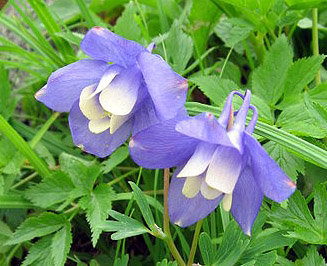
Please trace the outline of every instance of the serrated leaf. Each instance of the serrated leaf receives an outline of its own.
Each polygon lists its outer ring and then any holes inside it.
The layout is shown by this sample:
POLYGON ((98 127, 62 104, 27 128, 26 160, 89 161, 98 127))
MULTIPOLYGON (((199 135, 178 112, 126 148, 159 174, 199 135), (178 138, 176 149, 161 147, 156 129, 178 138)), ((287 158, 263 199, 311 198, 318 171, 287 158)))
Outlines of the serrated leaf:
POLYGON ((225 79, 221 79, 217 76, 213 75, 211 76, 203 76, 191 78, 190 81, 196 84, 205 95, 216 105, 221 105, 230 92, 234 90, 237 90, 238 88, 237 84, 230 80, 225 79))
POLYGON ((288 200, 288 208, 286 209, 279 207, 272 213, 270 222, 276 226, 284 230, 288 231, 288 236, 292 238, 297 238, 312 244, 326 244, 327 240, 323 232, 322 225, 317 223, 317 220, 314 220, 312 216, 304 198, 300 192, 296 191, 288 200))
POLYGON ((308 85, 314 78, 326 56, 322 55, 317 56, 312 56, 307 58, 303 58, 298 60, 288 69, 285 80, 284 87, 284 97, 281 107, 285 107, 287 104, 298 101, 300 97, 300 94, 306 85, 308 85))
POLYGON ((118 19, 114 28, 114 32, 119 35, 127 39, 132 40, 139 42, 141 39, 141 32, 140 28, 135 19, 135 17, 137 14, 137 8, 135 4, 133 3, 129 3, 131 4, 126 5, 125 9, 121 16, 118 19))
POLYGON ((277 102, 282 95, 284 91, 284 83, 286 76, 287 71, 291 65, 292 61, 293 53, 291 48, 287 40, 286 36, 281 35, 274 43, 271 48, 266 54, 262 65, 256 69, 253 73, 252 82, 252 89, 254 94, 258 96, 262 99, 267 103, 273 105, 277 102))
POLYGON ((310 90, 309 91, 310 99, 314 102, 318 103, 324 106, 325 107, 327 107, 327 83, 322 83, 320 84, 314 88, 310 90))
POLYGON ((310 265, 319 266, 326 266, 325 260, 324 259, 317 251, 315 247, 311 246, 308 251, 306 255, 302 260, 302 265, 305 266, 312 266, 310 265))
POLYGON ((275 263, 277 259, 277 251, 275 250, 273 251, 272 251, 262 254, 256 256, 256 261, 254 265, 257 266, 263 266, 261 265, 270 266, 268 265, 272 266, 276 264, 275 263))
POLYGON ((314 203, 315 201, 314 208, 314 213, 315 219, 319 228, 320 228, 324 238, 327 243, 327 211, 326 213, 327 207, 327 195, 326 186, 325 184, 321 184, 316 188, 315 192, 314 203))
POLYGON ((146 199, 145 196, 139 187, 134 183, 130 181, 129 183, 132 188, 133 192, 133 194, 141 212, 144 219, 148 226, 151 230, 156 230, 156 228, 152 212, 146 199))
POLYGON ((41 237, 52 233, 59 230, 66 224, 66 220, 63 216, 48 212, 43 212, 39 217, 33 217, 29 218, 22 223, 17 229, 14 233, 11 238, 6 244, 8 245, 15 244, 27 241, 37 237, 41 237))
POLYGON ((304 161, 288 151, 285 147, 281 146, 275 142, 271 141, 270 141, 263 145, 263 146, 269 154, 279 165, 284 171, 293 181, 297 180, 298 173, 300 173, 304 174, 305 170, 304 165, 304 161))
POLYGON ((129 151, 128 147, 120 147, 113 153, 111 154, 109 158, 102 163, 103 165, 102 172, 106 174, 107 173, 108 173, 118 165, 124 161, 129 155, 129 151))
POLYGON ((58 171, 47 178, 42 180, 42 182, 36 185, 32 186, 24 192, 25 197, 32 201, 35 205, 43 208, 47 208, 55 204, 65 201, 69 196, 71 192, 75 187, 69 177, 63 172, 58 171))
POLYGON ((22 266, 26 266, 30 265, 37 266, 54 266, 53 261, 51 255, 50 257, 51 251, 51 246, 52 236, 46 236, 37 241, 29 250, 28 254, 22 264, 22 266))
POLYGON ((105 184, 99 184, 90 195, 87 195, 82 198, 79 203, 82 208, 86 210, 86 214, 87 220, 90 225, 91 230, 92 234, 92 243, 94 247, 95 247, 100 235, 102 231, 101 226, 108 216, 108 213, 111 208, 111 204, 114 193, 111 187, 110 187, 105 184))
POLYGON ((92 162, 81 159, 66 153, 61 153, 59 157, 59 161, 61 170, 68 174, 77 189, 78 188, 82 193, 86 194, 89 193, 92 189, 95 181, 100 173, 100 166, 96 164, 96 162, 92 162))
POLYGON ((100 228, 104 231, 107 232, 114 232, 111 237, 112 240, 116 240, 123 239, 133 236, 139 235, 141 234, 148 233, 149 231, 145 226, 136 220, 113 210, 110 210, 109 213, 110 216, 117 220, 118 221, 107 221, 103 222, 100 228))
POLYGON ((203 232, 200 234, 199 241, 199 246, 202 258, 205 265, 212 265, 212 264, 214 260, 214 248, 211 242, 210 236, 205 232, 203 232))
POLYGON ((216 254, 215 259, 215 265, 224 266, 230 265, 234 265, 242 255, 248 246, 250 241, 246 237, 241 230, 239 226, 235 221, 231 221, 228 225, 224 234, 222 242, 216 254))
POLYGON ((193 43, 192 38, 182 31, 182 27, 179 22, 175 21, 171 27, 167 39, 165 40, 166 50, 172 64, 172 68, 178 73, 180 73, 185 69, 187 64, 191 57, 193 52, 193 43))
POLYGON ((312 117, 309 113, 304 103, 298 103, 300 104, 291 105, 284 109, 277 119, 276 125, 284 130, 288 131, 296 135, 301 136, 305 136, 318 138, 322 138, 327 135, 327 131, 314 119, 312 117))
POLYGON ((71 225, 68 221, 63 228, 57 232, 56 233, 53 237, 51 245, 51 255, 53 259, 54 263, 55 266, 61 266, 65 264, 67 257, 68 252, 69 252, 72 241, 71 226, 71 225))
POLYGON ((245 20, 240 18, 231 18, 229 19, 224 17, 220 19, 219 23, 217 25, 214 29, 214 31, 220 39, 222 39, 227 47, 235 47, 235 45, 242 41, 246 39, 254 28, 252 24, 245 20))

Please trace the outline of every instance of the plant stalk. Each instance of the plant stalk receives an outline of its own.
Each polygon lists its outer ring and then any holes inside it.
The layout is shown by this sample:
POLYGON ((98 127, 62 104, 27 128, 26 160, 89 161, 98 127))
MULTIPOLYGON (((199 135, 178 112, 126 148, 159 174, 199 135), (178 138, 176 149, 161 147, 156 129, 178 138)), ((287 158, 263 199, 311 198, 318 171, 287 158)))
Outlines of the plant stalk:
POLYGON ((193 238, 192 243, 191 249, 188 261, 187 266, 192 266, 194 259, 197 247, 199 235, 201 230, 201 225, 202 227, 203 220, 201 220, 197 222, 193 238))
MULTIPOLYGON (((319 54, 319 50, 318 31, 318 10, 317 8, 313 8, 312 13, 312 18, 313 22, 312 27, 312 34, 313 50, 313 54, 314 56, 318 56, 319 54)), ((320 84, 321 80, 321 75, 320 70, 316 73, 315 82, 316 86, 320 84)))
POLYGON ((168 198, 169 182, 169 168, 165 168, 164 171, 164 221, 163 219, 164 227, 164 232, 166 236, 164 240, 168 246, 169 249, 179 266, 185 266, 185 262, 184 262, 175 245, 170 232, 169 222, 168 205, 168 201, 167 203, 168 198))

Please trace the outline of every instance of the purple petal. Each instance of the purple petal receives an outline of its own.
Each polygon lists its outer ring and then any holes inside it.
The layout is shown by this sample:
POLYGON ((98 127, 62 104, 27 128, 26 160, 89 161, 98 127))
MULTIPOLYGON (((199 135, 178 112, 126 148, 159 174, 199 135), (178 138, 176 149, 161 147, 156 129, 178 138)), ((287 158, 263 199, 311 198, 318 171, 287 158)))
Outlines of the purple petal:
POLYGON ((147 168, 168 168, 180 165, 186 162, 192 155, 199 141, 179 133, 175 129, 176 123, 185 118, 185 114, 181 116, 178 116, 170 120, 163 121, 148 128, 138 133, 132 137, 129 144, 131 156, 136 163, 147 168))
POLYGON ((217 144, 232 145, 229 140, 226 130, 221 126, 219 124, 215 118, 211 113, 203 113, 194 117, 186 119, 180 122, 176 126, 176 130, 181 133, 190 137, 207 142, 217 144))
POLYGON ((228 96, 225 103, 223 110, 220 115, 218 119, 219 124, 226 129, 227 129, 228 124, 230 119, 233 118, 233 112, 232 103, 234 95, 236 94, 243 98, 243 97, 240 93, 236 91, 232 91, 228 96))
POLYGON ((82 90, 91 84, 98 83, 101 77, 108 68, 109 66, 105 61, 93 60, 85 59, 87 60, 81 60, 59 69, 51 74, 49 78, 46 86, 45 86, 35 94, 35 98, 40 101, 53 110, 60 112, 68 112, 74 103, 79 97, 82 90))
POLYGON ((137 59, 147 86, 148 87, 148 91, 154 103, 158 117, 163 120, 169 119, 173 118, 184 105, 186 100, 187 90, 187 80, 182 77, 173 71, 172 69, 160 56, 151 54, 147 52, 144 52, 139 55, 137 59))
POLYGON ((181 227, 186 227, 191 225, 195 223, 199 220, 204 218, 214 210, 218 205, 222 198, 222 196, 217 197, 216 199, 210 200, 204 198, 201 193, 197 193, 197 195, 193 198, 188 198, 183 195, 182 191, 186 178, 177 178, 176 176, 180 169, 176 170, 170 184, 169 192, 168 197, 168 209, 171 222, 181 227))
POLYGON ((251 157, 250 161, 254 178, 263 192, 265 196, 277 202, 281 202, 288 198, 296 190, 296 186, 288 177, 279 166, 268 154, 262 147, 259 142, 246 132, 244 135, 245 144, 249 152, 251 157))
POLYGON ((261 206, 263 198, 263 193, 254 178, 249 165, 245 167, 245 168, 239 178, 234 190, 233 194, 231 212, 234 218, 238 223, 245 234, 250 236, 253 224, 257 216, 261 206))
POLYGON ((100 94, 99 99, 102 106, 105 110, 113 114, 118 115, 126 115, 130 113, 134 107, 136 103, 138 96, 138 91, 140 86, 142 82, 142 75, 137 67, 132 67, 127 69, 122 70, 113 80, 100 94))
POLYGON ((99 134, 95 134, 91 133, 88 127, 89 121, 82 113, 79 108, 78 100, 76 101, 71 109, 69 116, 69 124, 73 139, 75 145, 82 148, 86 152, 93 154, 99 157, 105 157, 109 155, 117 148, 125 142, 130 135, 131 129, 132 120, 125 122, 114 134, 110 134, 110 129, 107 130, 99 134))
POLYGON ((246 128, 246 132, 250 134, 253 134, 258 118, 258 112, 256 107, 252 105, 250 105, 250 108, 253 112, 251 121, 249 122, 247 127, 246 128))
POLYGON ((133 131, 132 129, 133 135, 133 136, 139 132, 159 122, 158 118, 157 118, 153 104, 153 103, 149 95, 147 99, 143 99, 142 105, 140 105, 140 108, 135 112, 134 116, 133 131))
POLYGON ((244 131, 245 129, 245 124, 247 115, 250 105, 251 96, 251 92, 250 90, 246 90, 244 97, 243 103, 238 111, 234 121, 233 125, 231 129, 233 130, 244 131))
POLYGON ((99 27, 95 27, 88 31, 88 32, 82 41, 80 46, 83 51, 88 55, 94 59, 102 60, 108 62, 112 62, 119 65, 126 67, 134 65, 136 62, 136 58, 138 54, 146 50, 143 46, 133 41, 127 40, 117 35, 106 29, 99 27))

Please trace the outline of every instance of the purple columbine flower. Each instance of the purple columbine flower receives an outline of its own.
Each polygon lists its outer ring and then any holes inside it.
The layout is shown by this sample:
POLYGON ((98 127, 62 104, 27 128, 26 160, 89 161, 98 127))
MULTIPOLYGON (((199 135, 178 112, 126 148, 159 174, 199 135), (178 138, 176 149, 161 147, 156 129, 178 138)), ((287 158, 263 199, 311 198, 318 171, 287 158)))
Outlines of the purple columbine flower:
POLYGON ((131 131, 135 133, 159 121, 175 117, 183 107, 186 99, 187 89, 187 81, 175 72, 171 68, 159 55, 150 54, 154 45, 150 44, 147 49, 135 42, 127 40, 103 28, 95 27, 86 34, 81 43, 81 49, 93 59, 85 59, 66 66, 52 73, 46 85, 35 94, 35 98, 54 110, 60 112, 69 112, 69 123, 74 143, 85 151, 101 157, 108 156, 129 137, 131 131))
POLYGON ((282 202, 290 196, 296 188, 295 184, 291 181, 278 165, 267 153, 252 135, 258 116, 257 109, 250 104, 251 92, 247 90, 245 96, 237 92, 232 92, 228 97, 222 113, 217 121, 211 113, 204 113, 194 117, 179 117, 154 125, 135 135, 130 142, 130 153, 135 162, 142 166, 149 168, 165 168, 177 166, 171 182, 168 198, 168 206, 170 218, 172 222, 182 227, 188 226, 205 217, 216 208, 221 200, 223 208, 227 211, 231 210, 232 215, 239 224, 245 234, 250 235, 252 227, 260 208, 264 195, 277 202, 282 202), (233 113, 232 100, 235 94, 243 97, 243 103, 239 110, 233 113), (247 127, 245 125, 246 117, 250 108, 253 113, 252 118, 247 127))

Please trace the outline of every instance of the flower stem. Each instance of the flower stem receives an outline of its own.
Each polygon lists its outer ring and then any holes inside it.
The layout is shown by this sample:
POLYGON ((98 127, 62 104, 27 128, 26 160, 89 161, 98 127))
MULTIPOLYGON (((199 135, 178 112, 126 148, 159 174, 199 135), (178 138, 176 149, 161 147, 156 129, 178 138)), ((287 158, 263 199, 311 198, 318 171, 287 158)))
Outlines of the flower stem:
MULTIPOLYGON (((312 13, 313 24, 312 27, 312 32, 313 50, 313 54, 314 56, 318 56, 319 55, 319 51, 318 32, 318 10, 317 8, 313 8, 312 13)), ((318 85, 319 85, 321 81, 320 70, 319 70, 316 75, 315 80, 315 84, 318 85)))
POLYGON ((193 238, 192 243, 191 249, 188 261, 187 266, 192 266, 197 247, 199 234, 200 234, 201 228, 203 221, 204 220, 201 220, 197 222, 193 238))
POLYGON ((166 236, 164 240, 168 246, 169 249, 179 266, 185 266, 185 262, 184 262, 175 245, 170 232, 169 222, 168 205, 167 200, 168 200, 169 180, 169 168, 165 168, 164 171, 164 221, 163 219, 164 227, 164 232, 166 236))

